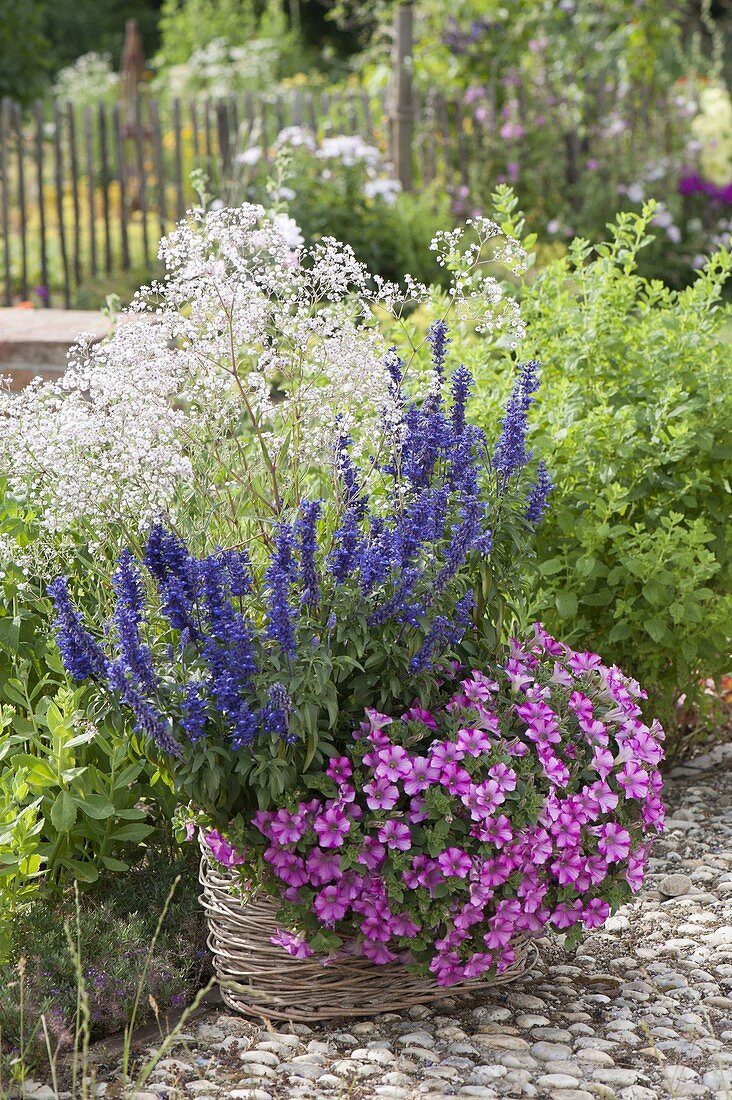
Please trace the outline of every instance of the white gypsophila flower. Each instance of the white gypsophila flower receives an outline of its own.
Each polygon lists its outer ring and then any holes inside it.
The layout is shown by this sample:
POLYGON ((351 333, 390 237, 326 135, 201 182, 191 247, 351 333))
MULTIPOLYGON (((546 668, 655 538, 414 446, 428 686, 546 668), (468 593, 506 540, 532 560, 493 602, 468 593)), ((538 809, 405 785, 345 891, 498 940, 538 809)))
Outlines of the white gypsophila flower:
POLYGON ((314 152, 317 147, 317 140, 312 131, 298 125, 282 128, 275 139, 274 146, 277 150, 289 145, 294 148, 302 147, 314 152))
MULTIPOLYGON (((164 513, 189 517, 188 504, 197 500, 200 515, 226 496, 231 506, 226 522, 237 525, 240 510, 254 507, 270 477, 275 508, 289 484, 300 484, 308 471, 331 459, 337 433, 352 435, 356 455, 376 454, 386 434, 401 431, 402 419, 387 366, 388 349, 377 323, 384 311, 398 318, 407 305, 429 301, 428 289, 407 276, 406 290, 369 274, 350 248, 329 237, 306 249, 296 222, 254 204, 231 209, 194 210, 160 243, 159 256, 168 273, 162 281, 140 290, 109 339, 99 345, 85 338, 70 353, 67 373, 55 383, 38 383, 17 394, 0 395, 0 471, 33 508, 42 529, 58 543, 82 524, 92 544, 117 545, 164 513)), ((517 307, 482 270, 482 253, 493 227, 476 222, 467 241, 448 233, 437 246, 449 248, 454 312, 487 329, 518 329, 517 307)), ((497 251, 517 259, 505 239, 491 239, 497 251)))
POLYGON ((297 250, 303 246, 304 242, 304 237, 300 228, 295 220, 291 217, 283 213, 276 213, 272 215, 272 220, 279 231, 292 249, 297 250))
POLYGON ((341 134, 324 138, 315 154, 322 159, 336 159, 341 161, 344 166, 351 167, 360 162, 375 166, 380 165, 381 157, 379 150, 375 147, 364 142, 361 137, 341 134))
POLYGON ((387 177, 377 177, 372 179, 368 179, 364 182, 363 189, 364 196, 368 199, 379 198, 388 205, 393 205, 396 201, 397 196, 402 190, 400 181, 387 177))
POLYGON ((237 162, 246 166, 256 165, 261 159, 263 155, 262 149, 258 146, 251 146, 234 156, 237 162))

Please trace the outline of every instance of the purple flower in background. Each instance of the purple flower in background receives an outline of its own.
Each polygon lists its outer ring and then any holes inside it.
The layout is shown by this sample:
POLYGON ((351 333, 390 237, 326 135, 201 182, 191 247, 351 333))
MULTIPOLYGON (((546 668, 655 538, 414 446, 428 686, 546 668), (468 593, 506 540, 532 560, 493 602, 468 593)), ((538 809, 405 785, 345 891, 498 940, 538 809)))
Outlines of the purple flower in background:
POLYGON ((512 475, 524 467, 530 459, 530 453, 526 449, 526 439, 528 426, 527 412, 534 399, 532 395, 539 387, 537 372, 539 364, 533 359, 519 368, 519 375, 502 421, 502 433, 496 445, 493 462, 497 473, 504 486, 512 475))
POLYGON ((678 184, 678 190, 680 194, 687 195, 698 193, 704 194, 715 200, 728 204, 732 204, 732 181, 727 185, 720 187, 704 179, 698 174, 689 174, 680 178, 678 184))
POLYGON ((295 523, 294 530, 298 541, 300 560, 300 581, 302 589, 302 603, 311 609, 316 609, 319 603, 320 595, 318 574, 316 564, 317 538, 317 524, 321 510, 321 501, 303 501, 301 505, 301 516, 295 523))
POLYGON ((555 487, 550 478, 544 462, 540 460, 538 464, 536 481, 530 488, 526 514, 526 519, 532 526, 536 527, 540 521, 547 507, 549 494, 555 487))
POLYGON ((150 649, 141 642, 139 628, 144 612, 144 594, 141 580, 134 557, 129 550, 124 549, 120 555, 118 566, 112 576, 112 586, 117 598, 115 610, 112 618, 117 630, 122 659, 135 681, 148 692, 154 692, 156 685, 156 679, 153 668, 150 649))
POLYGON ((67 580, 58 576, 47 587, 47 591, 53 601, 56 613, 54 624, 56 641, 66 668, 75 679, 82 680, 92 676, 102 679, 106 678, 107 661, 103 651, 84 625, 81 615, 70 602, 67 580))
POLYGON ((275 541, 275 553, 265 574, 265 580, 269 591, 267 636, 277 643, 282 651, 287 657, 294 658, 296 653, 295 616, 289 602, 291 585, 294 577, 295 567, 293 552, 293 527, 283 522, 279 527, 275 541))

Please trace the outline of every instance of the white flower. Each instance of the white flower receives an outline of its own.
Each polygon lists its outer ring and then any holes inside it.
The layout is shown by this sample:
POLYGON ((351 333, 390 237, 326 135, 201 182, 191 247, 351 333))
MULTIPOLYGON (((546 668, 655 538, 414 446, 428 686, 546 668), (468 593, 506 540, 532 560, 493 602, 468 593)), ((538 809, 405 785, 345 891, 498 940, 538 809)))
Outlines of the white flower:
POLYGON ((401 184, 399 180, 388 178, 390 177, 376 177, 378 178, 368 179, 364 182, 363 188, 364 196, 368 199, 379 198, 388 205, 393 205, 396 201, 397 196, 401 191, 401 184))
POLYGON ((252 166, 258 163, 263 155, 262 149, 258 146, 251 146, 237 154, 235 158, 237 162, 248 166, 252 166))
POLYGON ((272 216, 272 220, 279 231, 292 249, 296 250, 302 247, 304 243, 304 237, 300 228, 293 218, 283 213, 277 213, 272 216))
POLYGON ((317 140, 315 136, 311 131, 299 126, 291 126, 283 129, 279 132, 274 142, 275 148, 279 149, 287 145, 294 147, 303 147, 312 151, 315 151, 317 147, 317 140))
MULTIPOLYGON (((401 421, 386 360, 388 348, 377 324, 380 312, 399 317, 407 304, 420 305, 430 298, 426 288, 407 276, 406 290, 371 276, 349 247, 329 237, 306 249, 299 226, 284 213, 269 214, 260 206, 246 204, 234 209, 194 210, 161 242, 159 255, 167 273, 163 282, 141 290, 105 343, 83 339, 71 350, 67 372, 57 382, 35 383, 19 393, 0 393, 0 473, 33 510, 42 529, 36 552, 56 553, 64 538, 86 537, 109 554, 160 515, 184 513, 188 531, 200 516, 201 538, 215 530, 223 543, 242 539, 241 518, 231 486, 239 485, 239 500, 259 499, 273 469, 278 476, 273 495, 307 483, 315 468, 332 459, 335 434, 345 431, 353 437, 355 455, 379 454, 385 433, 396 431, 401 421)), ((454 314, 482 331, 498 330, 510 345, 522 333, 518 308, 486 268, 497 259, 518 271, 523 253, 484 218, 467 227, 435 236, 438 259, 452 273, 449 292, 454 314)))
POLYGON ((352 166, 361 161, 373 166, 378 166, 381 161, 381 156, 377 147, 366 144, 359 136, 341 135, 336 135, 324 138, 317 152, 317 156, 324 159, 338 159, 346 166, 352 166))

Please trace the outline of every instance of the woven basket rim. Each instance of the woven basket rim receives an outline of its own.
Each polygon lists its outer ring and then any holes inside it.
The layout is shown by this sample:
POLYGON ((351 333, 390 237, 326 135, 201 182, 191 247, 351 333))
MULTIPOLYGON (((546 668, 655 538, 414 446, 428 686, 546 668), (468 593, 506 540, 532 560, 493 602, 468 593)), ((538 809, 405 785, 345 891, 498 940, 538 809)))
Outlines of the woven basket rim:
POLYGON ((379 966, 362 956, 346 956, 333 959, 319 952, 306 959, 295 959, 268 939, 282 924, 276 920, 277 902, 262 888, 255 887, 249 894, 234 893, 231 888, 237 882, 236 873, 214 864, 202 835, 198 834, 202 854, 199 877, 203 889, 199 900, 206 913, 209 929, 208 941, 224 1003, 239 1013, 260 1018, 309 1023, 351 1017, 368 1017, 483 991, 515 981, 525 972, 530 955, 539 953, 529 935, 518 936, 514 943, 516 961, 502 973, 484 976, 443 988, 400 961, 379 966))

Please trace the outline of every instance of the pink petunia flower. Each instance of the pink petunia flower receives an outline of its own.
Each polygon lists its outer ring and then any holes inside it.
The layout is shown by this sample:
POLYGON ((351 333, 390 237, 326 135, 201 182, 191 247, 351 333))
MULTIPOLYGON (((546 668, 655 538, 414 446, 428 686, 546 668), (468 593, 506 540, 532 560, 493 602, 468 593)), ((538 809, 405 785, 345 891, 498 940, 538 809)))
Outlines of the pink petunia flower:
POLYGON ((378 838, 381 843, 387 845, 389 848, 401 851, 408 851, 411 847, 411 832, 406 824, 389 819, 385 822, 378 832, 378 838))
POLYGON ((373 871, 378 869, 382 864, 386 854, 385 846, 380 844, 375 837, 365 836, 363 843, 363 849, 358 858, 359 863, 366 866, 368 870, 373 871))
POLYGON ((395 961, 397 957, 395 954, 388 950, 384 943, 376 942, 369 940, 364 940, 360 946, 362 954, 376 965, 383 965, 395 961))
POLYGON ((628 761, 616 776, 617 784, 622 787, 627 798, 636 799, 646 798, 649 790, 649 780, 648 773, 638 764, 632 761, 628 761))
POLYGON ((517 781, 517 775, 514 770, 503 763, 498 763, 489 768, 488 774, 490 778, 497 782, 501 791, 508 792, 515 790, 517 781))
POLYGON ((330 926, 345 916, 348 907, 341 895, 338 885, 327 885, 315 897, 313 901, 313 910, 321 922, 330 926))
POLYGON ((371 810, 390 810, 395 806, 399 798, 399 792, 397 787, 384 778, 375 778, 374 780, 364 785, 367 805, 371 810))
POLYGON ((433 742, 429 749, 429 759, 432 764, 440 769, 444 768, 447 764, 457 762, 463 759, 465 754, 462 750, 456 743, 449 741, 444 741, 440 742, 433 742))
POLYGON ((437 861, 440 871, 447 877, 452 877, 465 878, 469 873, 472 866, 472 862, 469 855, 464 851, 456 847, 450 847, 443 852, 437 857, 437 861))
POLYGON ((323 850, 319 848, 311 848, 306 857, 306 865, 311 881, 314 885, 324 885, 342 876, 340 857, 336 852, 323 850))
POLYGON ((468 772, 456 762, 445 764, 441 772, 440 779, 440 784, 447 789, 449 793, 457 797, 461 797, 469 792, 471 785, 471 779, 468 772))
POLYGON ((597 898, 593 898, 585 905, 582 915, 582 921, 586 928, 594 928, 599 927, 605 922, 611 911, 610 905, 604 900, 597 898))
POLYGON ((580 675, 603 667, 602 660, 599 655, 589 652, 574 652, 569 656, 568 663, 573 672, 580 675))
POLYGON ((410 916, 406 913, 401 913, 393 915, 390 919, 389 926, 391 935, 396 936, 402 936, 412 938, 420 931, 420 925, 414 922, 410 916))
POLYGON ((480 833, 480 838, 483 842, 491 844, 499 849, 503 848, 505 844, 509 843, 513 838, 513 834, 509 818, 505 815, 501 815, 494 819, 489 819, 483 826, 480 833))
POLYGON ((314 824, 314 829, 318 836, 319 845, 323 848, 331 848, 343 846, 344 838, 351 829, 351 821, 339 807, 335 806, 328 809, 318 816, 314 824))
POLYGON ((483 731, 475 728, 466 728, 458 731, 457 736, 456 743, 459 749, 466 755, 477 757, 484 753, 490 752, 491 748, 491 743, 483 731))
POLYGON ((562 902, 557 905, 550 918, 555 927, 561 930, 571 927, 577 923, 581 917, 583 908, 582 903, 578 898, 573 901, 562 902))
POLYGON ((331 759, 326 770, 326 774, 338 783, 344 783, 351 778, 353 771, 350 759, 346 756, 336 757, 331 759))
POLYGON ((238 853, 231 843, 222 836, 218 830, 210 830, 204 837, 206 843, 217 862, 226 867, 231 867, 245 863, 244 854, 238 853))
POLYGON ((292 814, 285 809, 280 809, 275 815, 270 827, 272 838, 279 844, 284 845, 297 842, 304 834, 306 827, 306 822, 302 814, 292 814))
POLYGON ((376 760, 375 775, 379 778, 383 778, 393 783, 410 775, 412 770, 408 755, 405 749, 395 744, 379 750, 376 754, 376 760))
POLYGON ((411 772, 403 784, 405 793, 409 795, 416 795, 432 784, 439 780, 440 771, 439 767, 426 758, 418 756, 411 759, 411 772))
POLYGON ((278 946, 283 947, 286 952, 296 958, 301 959, 307 958, 313 955, 313 951, 302 936, 278 929, 270 938, 270 942, 278 946))
POLYGON ((609 863, 622 861, 627 857, 630 851, 631 839, 629 832, 614 822, 609 823, 596 827, 595 831, 598 836, 598 848, 609 863))
POLYGON ((514 658, 510 658, 504 667, 505 674, 510 684, 511 689, 515 694, 523 690, 535 680, 522 663, 514 658))
POLYGON ((613 754, 607 749, 599 746, 595 748, 591 765, 601 779, 605 780, 612 770, 614 766, 614 761, 613 754))
POLYGON ((427 710, 417 705, 414 705, 400 717, 402 721, 411 721, 418 722, 432 729, 437 729, 437 722, 431 713, 427 710))
POLYGON ((420 794, 411 798, 408 814, 409 823, 416 824, 429 818, 429 813, 424 799, 420 794))

